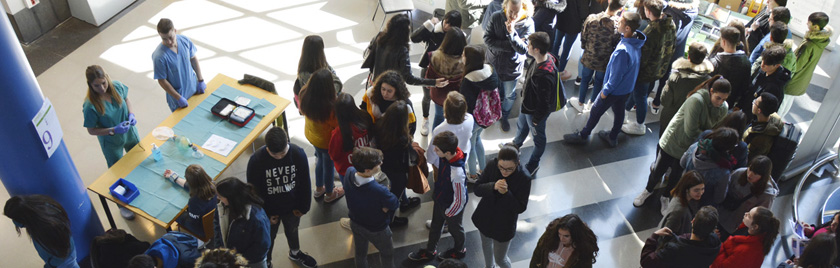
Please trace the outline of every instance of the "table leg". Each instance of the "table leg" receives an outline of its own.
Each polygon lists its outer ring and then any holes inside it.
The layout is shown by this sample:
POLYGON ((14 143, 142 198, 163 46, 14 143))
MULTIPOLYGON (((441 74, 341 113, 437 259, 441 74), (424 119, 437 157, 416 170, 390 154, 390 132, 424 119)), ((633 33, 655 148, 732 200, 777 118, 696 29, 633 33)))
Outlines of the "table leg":
POLYGON ((280 127, 286 131, 288 134, 288 125, 287 120, 286 113, 287 112, 283 111, 280 116, 279 118, 282 119, 280 127))
POLYGON ((116 229, 116 225, 114 219, 110 210, 107 203, 106 198, 100 195, 99 197, 107 218, 109 222, 111 229, 116 229))

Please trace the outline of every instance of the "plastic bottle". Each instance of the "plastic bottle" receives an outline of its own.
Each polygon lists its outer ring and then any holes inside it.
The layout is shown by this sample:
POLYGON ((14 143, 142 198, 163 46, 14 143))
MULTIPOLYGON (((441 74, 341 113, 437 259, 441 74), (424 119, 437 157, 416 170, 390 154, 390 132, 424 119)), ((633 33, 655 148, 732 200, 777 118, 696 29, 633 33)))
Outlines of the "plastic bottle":
POLYGON ((163 157, 161 152, 159 148, 156 144, 152 144, 152 153, 153 157, 156 162, 159 162, 163 160, 163 157))
POLYGON ((193 144, 191 144, 190 147, 192 148, 193 152, 192 151, 192 156, 197 159, 200 159, 204 157, 204 153, 197 149, 199 148, 193 144))

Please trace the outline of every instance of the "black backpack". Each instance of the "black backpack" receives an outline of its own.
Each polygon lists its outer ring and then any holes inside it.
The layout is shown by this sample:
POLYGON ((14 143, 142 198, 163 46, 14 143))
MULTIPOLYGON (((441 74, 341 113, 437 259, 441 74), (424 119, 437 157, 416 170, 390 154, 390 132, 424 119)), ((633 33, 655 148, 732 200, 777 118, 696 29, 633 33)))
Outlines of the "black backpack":
POLYGON ((785 121, 781 133, 775 138, 767 157, 773 162, 773 168, 771 174, 776 181, 779 181, 783 173, 790 164, 795 155, 796 150, 802 136, 801 130, 791 123, 785 121))

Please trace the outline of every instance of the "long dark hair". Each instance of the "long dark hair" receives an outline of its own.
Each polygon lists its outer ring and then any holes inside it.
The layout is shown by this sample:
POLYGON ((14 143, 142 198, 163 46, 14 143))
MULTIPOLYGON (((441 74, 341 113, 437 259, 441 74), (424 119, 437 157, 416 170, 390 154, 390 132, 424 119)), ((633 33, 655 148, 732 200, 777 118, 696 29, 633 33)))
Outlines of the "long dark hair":
POLYGON ((372 121, 370 115, 356 106, 354 99, 349 93, 339 93, 334 106, 335 113, 343 143, 342 148, 343 151, 351 151, 355 145, 353 138, 353 132, 351 126, 355 126, 360 129, 365 130, 369 130, 372 125, 372 121))
POLYGON ((464 67, 464 75, 477 70, 482 70, 485 62, 485 49, 480 45, 469 45, 464 48, 463 54, 465 58, 464 67))
POLYGON ((51 254, 62 258, 67 257, 70 252, 71 244, 71 236, 70 221, 66 212, 61 205, 50 197, 36 194, 37 195, 12 196, 6 203, 4 209, 4 214, 15 222, 15 228, 18 234, 22 234, 18 224, 23 226, 31 239, 44 248, 51 254))
POLYGON ((320 69, 313 74, 308 81, 300 91, 300 107, 301 113, 311 120, 318 122, 323 122, 329 120, 333 113, 333 103, 335 102, 336 94, 335 87, 333 82, 332 73, 326 69, 320 69))
POLYGON ((456 27, 451 27, 445 34, 443 39, 438 49, 442 52, 448 55, 452 55, 459 56, 463 53, 464 47, 468 44, 464 32, 460 28, 456 27))
POLYGON ((410 95, 406 85, 405 81, 399 73, 393 70, 389 70, 380 74, 376 79, 374 83, 373 90, 373 95, 370 97, 373 105, 381 103, 385 100, 382 96, 381 89, 382 84, 386 83, 391 86, 394 87, 395 91, 394 96, 396 100, 407 100, 410 95))
MULTIPOLYGON (((758 196, 764 193, 764 192, 768 186, 768 182, 771 178, 772 166, 772 161, 767 157, 762 155, 752 159, 749 163, 749 167, 748 170, 762 177, 761 179, 751 186, 751 192, 754 196, 758 196)), ((738 182, 742 187, 748 183, 747 173, 749 172, 744 172, 738 180, 738 182)))
POLYGON ((723 127, 728 127, 733 129, 739 134, 739 139, 746 129, 749 122, 746 114, 741 111, 736 111, 728 114, 714 127, 715 129, 723 127))
POLYGON ((833 263, 836 256, 836 249, 835 238, 829 234, 824 233, 812 237, 798 261, 797 267, 814 268, 828 268, 833 267, 833 263))
POLYGON ((401 100, 398 100, 389 106, 386 110, 382 118, 376 121, 376 147, 384 151, 394 148, 402 148, 408 146, 411 141, 411 137, 409 133, 408 122, 408 114, 409 108, 406 102, 401 100))
POLYGON ((409 39, 411 28, 409 19, 407 15, 401 13, 393 16, 388 22, 385 31, 378 34, 376 41, 377 46, 385 48, 385 47, 389 47, 393 49, 401 47, 409 48, 409 39))
POLYGON ((721 75, 716 75, 705 81, 699 85, 697 87, 687 94, 687 98, 702 89, 709 89, 710 94, 715 93, 720 93, 729 94, 731 91, 731 86, 730 82, 721 75))
POLYGON ((305 72, 309 72, 311 73, 328 66, 327 60, 324 51, 324 43, 322 37, 318 35, 309 35, 304 39, 300 58, 297 71, 298 73, 305 72))
POLYGON ((700 173, 695 170, 685 172, 679 180, 676 186, 672 189, 670 193, 672 197, 677 197, 683 206, 688 207, 689 203, 687 192, 693 187, 701 184, 705 184, 704 179, 700 173))
POLYGON ((538 243, 545 245, 546 252, 556 251, 560 246, 560 240, 558 236, 558 230, 561 229, 569 231, 572 240, 573 252, 580 263, 595 263, 599 248, 597 244, 597 237, 587 224, 581 220, 579 216, 575 214, 567 214, 550 222, 542 236, 540 238, 538 243))
POLYGON ((216 189, 219 196, 228 199, 228 207, 231 211, 230 218, 233 219, 240 217, 244 217, 247 205, 256 205, 263 206, 263 200, 255 193, 253 185, 244 182, 235 177, 229 177, 216 182, 216 189))
POLYGON ((772 211, 764 207, 758 206, 755 214, 752 218, 754 224, 758 225, 758 229, 760 234, 764 234, 762 245, 764 255, 768 254, 779 232, 780 221, 776 218, 774 216, 772 211))

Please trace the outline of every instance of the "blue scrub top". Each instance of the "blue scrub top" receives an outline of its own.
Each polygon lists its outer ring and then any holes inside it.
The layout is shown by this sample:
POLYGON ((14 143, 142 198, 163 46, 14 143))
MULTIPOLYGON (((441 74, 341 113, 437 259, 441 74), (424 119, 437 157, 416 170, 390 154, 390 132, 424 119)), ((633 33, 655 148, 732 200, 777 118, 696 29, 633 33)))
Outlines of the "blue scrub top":
MULTIPOLYGON (((169 48, 160 43, 152 55, 154 66, 154 79, 166 79, 179 94, 188 100, 196 91, 197 81, 195 72, 191 64, 190 59, 194 57, 197 50, 189 38, 181 35, 176 35, 177 49, 177 54, 169 48)), ((166 94, 167 102, 171 111, 173 111, 178 108, 177 99, 172 98, 169 94, 166 94)))
MULTIPOLYGON (((112 98, 111 102, 103 101, 104 114, 100 114, 89 100, 85 100, 83 107, 84 120, 83 125, 86 128, 111 128, 116 126, 123 122, 128 120, 129 111, 126 104, 126 99, 128 95, 128 87, 119 81, 113 80, 112 82, 114 87, 121 99, 119 104, 112 98)), ((122 147, 128 139, 128 135, 116 135, 112 136, 106 135, 101 136, 97 136, 102 146, 111 145, 115 147, 122 147)), ((130 131, 136 132, 135 126, 131 126, 130 131)))
POLYGON ((72 236, 70 239, 70 251, 66 257, 62 258, 55 256, 51 254, 37 242, 33 241, 33 243, 38 254, 45 262, 44 268, 80 268, 76 260, 76 254, 74 242, 72 236))

